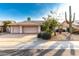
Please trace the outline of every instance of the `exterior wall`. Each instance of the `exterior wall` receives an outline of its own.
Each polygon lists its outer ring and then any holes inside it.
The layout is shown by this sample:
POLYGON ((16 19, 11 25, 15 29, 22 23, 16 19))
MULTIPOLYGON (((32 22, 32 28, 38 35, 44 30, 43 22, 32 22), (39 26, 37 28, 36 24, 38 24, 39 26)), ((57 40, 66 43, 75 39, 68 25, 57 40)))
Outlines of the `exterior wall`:
POLYGON ((6 30, 8 32, 10 32, 10 27, 7 27, 6 30))
POLYGON ((11 25, 10 29, 10 33, 13 33, 13 29, 11 25))
POLYGON ((41 31, 41 27, 39 25, 38 27, 38 33, 42 32, 41 31))
POLYGON ((20 26, 20 33, 23 33, 22 30, 23 32, 22 27, 22 26, 20 26))
POLYGON ((0 26, 0 32, 3 32, 3 28, 4 27, 0 26))

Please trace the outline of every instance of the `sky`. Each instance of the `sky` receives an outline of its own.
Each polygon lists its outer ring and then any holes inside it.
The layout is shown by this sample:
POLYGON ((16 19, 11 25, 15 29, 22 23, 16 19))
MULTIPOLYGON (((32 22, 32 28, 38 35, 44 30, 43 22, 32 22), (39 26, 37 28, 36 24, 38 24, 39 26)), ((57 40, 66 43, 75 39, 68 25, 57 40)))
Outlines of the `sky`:
POLYGON ((74 11, 76 15, 75 16, 75 20, 79 20, 79 6, 78 8, 79 3, 74 3, 76 4, 72 3, 0 3, 0 21, 7 20, 11 20, 19 22, 20 21, 26 21, 27 19, 27 17, 31 17, 31 20, 37 20, 35 21, 43 20, 42 17, 48 17, 46 16, 51 15, 55 17, 57 17, 57 18, 59 22, 63 22, 65 19, 65 10, 67 13, 67 20, 69 18, 69 14, 68 16, 69 10, 69 6, 71 6, 72 10, 72 18, 73 16, 74 11), (50 11, 56 12, 56 15, 53 15, 50 13, 50 11))
POLYGON ((19 21, 23 21, 27 20, 27 17, 31 17, 31 20, 42 20, 42 17, 44 17, 48 15, 50 11, 53 11, 54 9, 54 11, 58 9, 62 4, 60 3, 0 3, 0 21, 5 20, 12 20, 19 21))

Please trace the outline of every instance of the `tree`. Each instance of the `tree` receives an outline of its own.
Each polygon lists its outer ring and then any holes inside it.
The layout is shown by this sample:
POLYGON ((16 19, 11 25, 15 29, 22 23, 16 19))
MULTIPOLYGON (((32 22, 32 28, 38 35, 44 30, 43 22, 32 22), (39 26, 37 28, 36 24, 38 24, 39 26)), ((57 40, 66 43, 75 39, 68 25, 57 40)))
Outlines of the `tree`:
POLYGON ((7 20, 9 21, 3 21, 3 25, 4 23, 3 27, 3 31, 6 32, 6 29, 8 25, 9 24, 13 22, 11 21, 7 20))
POLYGON ((31 21, 31 17, 27 17, 27 21, 31 21))
POLYGON ((55 36, 56 34, 55 29, 58 25, 58 23, 55 18, 49 17, 48 15, 48 19, 47 17, 44 23, 43 23, 41 27, 42 27, 42 30, 47 32, 52 33, 53 32, 55 36))

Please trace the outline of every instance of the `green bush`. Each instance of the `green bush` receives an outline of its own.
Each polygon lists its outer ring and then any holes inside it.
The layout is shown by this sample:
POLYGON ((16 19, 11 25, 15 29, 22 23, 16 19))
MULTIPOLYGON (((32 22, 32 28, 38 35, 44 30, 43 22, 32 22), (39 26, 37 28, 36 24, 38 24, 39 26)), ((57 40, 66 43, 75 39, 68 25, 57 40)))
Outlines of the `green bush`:
POLYGON ((41 38, 42 34, 43 33, 38 33, 37 37, 40 38, 41 38))
POLYGON ((44 34, 43 32, 42 39, 45 39, 46 40, 51 38, 51 34, 46 32, 44 34))
POLYGON ((47 32, 41 32, 43 33, 39 33, 37 37, 42 39, 47 40, 51 38, 51 34, 47 32))

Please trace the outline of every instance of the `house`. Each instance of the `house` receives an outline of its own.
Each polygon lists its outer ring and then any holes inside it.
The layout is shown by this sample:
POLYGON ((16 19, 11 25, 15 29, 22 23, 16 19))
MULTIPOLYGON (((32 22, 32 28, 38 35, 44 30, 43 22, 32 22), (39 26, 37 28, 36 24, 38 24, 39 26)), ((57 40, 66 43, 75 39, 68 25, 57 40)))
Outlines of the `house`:
MULTIPOLYGON (((74 23, 72 23, 72 27, 78 29, 79 29, 79 21, 74 21, 74 23)), ((68 22, 64 21, 62 24, 64 28, 68 28, 69 26, 70 25, 66 23, 68 22)))
POLYGON ((12 33, 37 33, 41 32, 41 27, 40 27, 43 21, 26 21, 24 22, 20 22, 9 24, 9 31, 7 32, 12 33))
MULTIPOLYGON (((73 24, 72 22, 72 27, 74 28, 74 32, 79 32, 79 21, 77 21, 75 20, 73 24)), ((69 23, 68 25, 66 21, 65 21, 61 24, 63 25, 63 29, 65 29, 69 28, 69 23)))
POLYGON ((3 25, 4 25, 2 21, 0 21, 0 32, 3 32, 3 25))
POLYGON ((68 28, 69 27, 69 23, 68 25, 66 21, 64 21, 63 23, 62 21, 63 28, 68 28))

